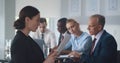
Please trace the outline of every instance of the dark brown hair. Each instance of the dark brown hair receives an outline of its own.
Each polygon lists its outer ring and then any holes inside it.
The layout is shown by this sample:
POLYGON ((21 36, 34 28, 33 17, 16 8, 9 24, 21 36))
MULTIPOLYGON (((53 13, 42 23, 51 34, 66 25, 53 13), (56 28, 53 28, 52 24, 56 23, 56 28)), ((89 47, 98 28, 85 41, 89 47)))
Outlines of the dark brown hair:
POLYGON ((44 23, 45 22, 46 24, 46 18, 40 18, 40 23, 44 23))
POLYGON ((32 6, 26 6, 23 8, 22 9, 19 14, 19 18, 14 22, 14 25, 15 29, 23 29, 25 26, 25 17, 29 17, 31 19, 33 19, 31 18, 35 16, 39 13, 41 12, 37 11, 39 10, 32 6))

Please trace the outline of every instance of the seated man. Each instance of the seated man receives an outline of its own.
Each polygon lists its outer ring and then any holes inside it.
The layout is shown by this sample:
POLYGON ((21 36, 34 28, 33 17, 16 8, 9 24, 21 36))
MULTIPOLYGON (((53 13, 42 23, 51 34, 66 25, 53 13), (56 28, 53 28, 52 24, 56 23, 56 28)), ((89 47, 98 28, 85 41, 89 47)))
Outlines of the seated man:
POLYGON ((66 24, 67 18, 60 18, 57 23, 57 27, 58 31, 60 34, 58 43, 58 47, 60 45, 61 41, 64 37, 66 30, 67 32, 66 24))
POLYGON ((77 52, 73 55, 75 56, 83 57, 81 58, 84 60, 81 61, 80 59, 80 62, 85 63, 116 63, 117 53, 117 45, 116 41, 113 36, 104 30, 105 21, 105 17, 101 15, 97 14, 93 15, 92 15, 89 20, 89 22, 88 29, 90 34, 93 35, 94 35, 95 40, 93 40, 92 45, 91 51, 88 55, 86 54, 82 54, 84 55, 77 54, 77 52))
POLYGON ((90 17, 90 19, 88 27, 89 32, 92 36, 93 34, 95 39, 96 38, 95 44, 92 50, 91 51, 91 57, 87 56, 86 61, 84 62, 89 63, 116 63, 117 48, 116 40, 115 40, 113 36, 108 33, 104 30, 105 18, 104 16, 97 14, 93 15, 90 17))
MULTIPOLYGON (((61 43, 64 38, 66 30, 67 32, 66 24, 67 18, 60 18, 57 23, 57 27, 59 34, 60 32, 59 38, 58 45, 57 48, 61 43)), ((66 50, 71 50, 71 47, 70 47, 66 50)))

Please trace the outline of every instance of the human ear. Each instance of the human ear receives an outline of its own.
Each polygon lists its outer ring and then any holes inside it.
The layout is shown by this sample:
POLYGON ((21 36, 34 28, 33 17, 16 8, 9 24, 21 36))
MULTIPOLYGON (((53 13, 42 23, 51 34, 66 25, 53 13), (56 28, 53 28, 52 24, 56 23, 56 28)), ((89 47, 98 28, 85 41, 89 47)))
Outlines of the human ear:
POLYGON ((30 20, 30 18, 29 17, 25 17, 25 22, 29 22, 30 20))
POLYGON ((101 30, 102 30, 102 25, 99 25, 98 29, 101 30))

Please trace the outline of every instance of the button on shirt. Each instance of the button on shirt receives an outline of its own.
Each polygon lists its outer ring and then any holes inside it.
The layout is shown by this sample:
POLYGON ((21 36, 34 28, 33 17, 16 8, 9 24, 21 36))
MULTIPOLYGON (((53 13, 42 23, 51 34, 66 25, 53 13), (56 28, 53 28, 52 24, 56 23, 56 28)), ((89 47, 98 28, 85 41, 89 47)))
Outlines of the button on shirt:
POLYGON ((88 54, 89 53, 91 49, 92 39, 90 35, 88 33, 84 32, 78 37, 73 36, 75 35, 70 36, 72 37, 66 45, 65 48, 66 49, 72 45, 72 51, 82 52, 83 53, 87 53, 88 54))

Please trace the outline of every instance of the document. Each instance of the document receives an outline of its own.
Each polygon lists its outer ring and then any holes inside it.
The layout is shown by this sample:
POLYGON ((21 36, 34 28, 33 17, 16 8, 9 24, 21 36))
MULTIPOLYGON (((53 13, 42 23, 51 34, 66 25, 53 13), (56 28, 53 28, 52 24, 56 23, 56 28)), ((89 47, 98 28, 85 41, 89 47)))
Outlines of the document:
POLYGON ((73 58, 75 56, 63 55, 58 56, 60 57, 56 57, 59 58, 73 58))
POLYGON ((65 46, 69 41, 71 37, 70 33, 68 31, 64 33, 66 34, 65 35, 64 38, 60 44, 57 50, 58 54, 59 55, 62 50, 63 50, 65 46))

